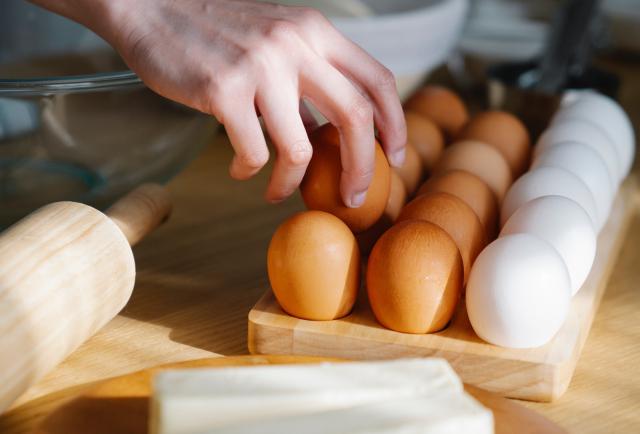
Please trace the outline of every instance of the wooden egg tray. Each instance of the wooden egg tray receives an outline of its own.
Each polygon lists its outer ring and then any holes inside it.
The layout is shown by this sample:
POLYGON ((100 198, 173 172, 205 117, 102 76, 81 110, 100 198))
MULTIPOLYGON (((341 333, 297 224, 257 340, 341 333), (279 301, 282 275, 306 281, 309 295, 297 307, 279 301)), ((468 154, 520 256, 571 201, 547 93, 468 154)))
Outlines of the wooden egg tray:
POLYGON ((446 358, 465 382, 509 397, 535 401, 553 401, 562 395, 568 387, 617 257, 625 238, 625 234, 636 208, 636 179, 632 175, 622 185, 612 208, 610 216, 598 239, 598 247, 593 267, 585 284, 573 299, 569 314, 563 327, 547 345, 532 349, 512 349, 495 346, 480 339, 473 330, 468 319, 464 302, 461 302, 449 326, 441 332, 421 335, 406 334, 386 329, 377 323, 366 299, 366 291, 362 291, 352 314, 340 319, 331 321, 308 321, 289 316, 281 310, 270 290, 255 305, 248 315, 248 344, 251 354, 278 354, 337 357, 351 359, 377 359, 422 356, 434 356, 446 358))

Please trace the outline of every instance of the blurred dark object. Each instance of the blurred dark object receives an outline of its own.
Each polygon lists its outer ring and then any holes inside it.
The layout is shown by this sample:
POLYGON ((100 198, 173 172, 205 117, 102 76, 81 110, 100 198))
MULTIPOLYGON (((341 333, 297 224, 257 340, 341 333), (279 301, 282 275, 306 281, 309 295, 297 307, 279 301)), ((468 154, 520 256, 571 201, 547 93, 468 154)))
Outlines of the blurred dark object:
POLYGON ((545 52, 537 68, 519 77, 519 87, 535 89, 540 92, 550 94, 557 93, 566 88, 567 82, 572 76, 579 77, 584 74, 590 59, 593 46, 593 34, 600 4, 600 0, 566 0, 564 5, 554 19, 545 52))
POLYGON ((541 92, 537 89, 521 87, 519 79, 537 68, 537 62, 532 61, 497 65, 488 69, 487 98, 489 106, 493 108, 500 108, 517 114, 526 124, 533 136, 537 137, 548 125, 560 102, 563 90, 570 89, 595 89, 604 94, 616 98, 620 85, 620 81, 616 75, 599 68, 591 67, 584 70, 582 74, 568 77, 563 87, 556 93, 541 92))
POLYGON ((558 106, 563 92, 568 89, 592 88, 615 98, 620 83, 616 76, 603 70, 591 66, 591 55, 601 33, 600 0, 566 0, 554 18, 552 27, 548 37, 546 49, 541 59, 533 61, 501 64, 488 68, 487 100, 490 107, 503 109, 517 113, 527 125, 535 138, 545 129, 558 106))

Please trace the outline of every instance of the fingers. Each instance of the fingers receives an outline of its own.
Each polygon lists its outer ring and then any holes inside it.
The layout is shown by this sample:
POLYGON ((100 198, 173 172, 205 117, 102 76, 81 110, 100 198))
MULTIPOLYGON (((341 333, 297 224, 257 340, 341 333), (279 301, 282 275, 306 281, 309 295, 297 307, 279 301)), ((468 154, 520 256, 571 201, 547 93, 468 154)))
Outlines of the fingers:
POLYGON ((320 111, 340 132, 342 173, 341 180, 341 192, 344 203, 350 207, 359 207, 365 200, 367 190, 373 176, 375 152, 374 144, 375 140, 374 135, 373 112, 370 102, 357 91, 347 78, 326 62, 317 58, 308 60, 306 67, 301 73, 301 87, 303 96, 309 99, 320 111))
POLYGON ((391 164, 395 166, 402 166, 404 159, 404 149, 406 142, 406 125, 393 74, 364 50, 344 36, 321 14, 316 10, 308 8, 294 8, 290 9, 295 15, 293 21, 301 24, 299 31, 314 53, 325 59, 349 79, 372 103, 374 120, 379 132, 379 137, 391 164))
POLYGON ((378 129, 381 143, 391 164, 397 167, 402 166, 405 152, 404 148, 407 140, 406 129, 402 107, 398 96, 395 79, 392 73, 360 47, 342 36, 338 36, 340 43, 332 44, 334 48, 327 55, 331 63, 362 89, 373 103, 375 123, 378 129))
POLYGON ((269 153, 263 133, 255 111, 252 104, 246 104, 244 110, 237 108, 232 111, 230 109, 230 115, 224 117, 224 126, 231 143, 234 149, 235 153, 229 169, 229 172, 232 177, 239 180, 245 180, 256 174, 267 162, 269 158, 269 153))
POLYGON ((299 112, 300 108, 296 91, 284 92, 281 87, 273 86, 266 86, 264 91, 258 94, 256 100, 261 112, 268 133, 277 150, 277 156, 265 196, 268 201, 277 202, 284 200, 296 190, 301 182, 312 155, 312 150, 303 121, 299 112))

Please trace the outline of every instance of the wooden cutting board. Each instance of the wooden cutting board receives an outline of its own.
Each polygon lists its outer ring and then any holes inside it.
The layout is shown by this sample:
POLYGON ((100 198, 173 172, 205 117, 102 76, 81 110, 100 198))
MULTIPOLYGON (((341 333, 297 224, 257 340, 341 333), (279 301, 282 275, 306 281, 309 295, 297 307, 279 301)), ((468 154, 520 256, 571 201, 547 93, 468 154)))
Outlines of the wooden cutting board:
MULTIPOLYGON (((161 370, 183 368, 239 366, 248 365, 316 363, 337 360, 324 358, 285 356, 238 356, 236 357, 203 359, 159 366, 101 382, 92 388, 55 410, 41 422, 34 434, 147 434, 148 407, 153 375, 161 370)), ((531 410, 497 395, 472 386, 466 386, 467 391, 494 413, 496 434, 518 433, 523 434, 545 433, 550 434, 559 434, 567 432, 550 421, 531 410)))
POLYGON ((552 401, 560 397, 568 387, 623 241, 632 217, 637 207, 637 180, 632 174, 622 186, 612 208, 608 222, 600 233, 595 261, 587 281, 572 301, 569 315, 562 328, 548 344, 535 349, 512 349, 497 347, 481 340, 474 332, 469 322, 464 303, 460 304, 449 326, 441 332, 421 335, 404 334, 383 328, 374 318, 363 290, 360 295, 353 312, 342 319, 330 321, 308 321, 289 316, 281 310, 270 290, 263 296, 249 313, 248 338, 249 351, 253 354, 282 354, 336 357, 352 359, 375 359, 414 356, 436 356, 446 358, 465 382, 508 397, 537 401, 552 401))

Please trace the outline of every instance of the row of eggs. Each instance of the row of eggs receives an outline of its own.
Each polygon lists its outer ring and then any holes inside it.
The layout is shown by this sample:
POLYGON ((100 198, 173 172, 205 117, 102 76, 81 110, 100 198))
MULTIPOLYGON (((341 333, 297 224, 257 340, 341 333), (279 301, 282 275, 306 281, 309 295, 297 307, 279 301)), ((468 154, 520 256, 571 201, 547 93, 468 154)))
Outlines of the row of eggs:
POLYGON ((470 321, 477 334, 486 341, 505 347, 522 348, 537 347, 550 341, 564 324, 572 297, 582 287, 590 272, 596 253, 597 236, 607 220, 619 186, 630 170, 635 153, 634 134, 630 121, 622 109, 611 99, 591 91, 572 91, 565 96, 549 127, 537 141, 530 170, 516 181, 505 196, 501 211, 501 230, 499 238, 483 250, 473 267, 467 287, 466 302, 470 321))
POLYGON ((569 286, 577 290, 589 271, 595 252, 595 227, 600 228, 605 220, 617 187, 628 171, 633 157, 633 133, 625 113, 613 102, 596 94, 581 94, 579 105, 575 93, 566 97, 549 130, 541 137, 535 149, 532 171, 519 178, 529 165, 530 147, 528 134, 518 119, 507 113, 494 111, 479 114, 470 121, 463 102, 449 90, 430 86, 420 91, 405 105, 409 142, 404 167, 391 171, 380 147, 376 144, 376 170, 365 204, 357 210, 343 206, 337 181, 340 175, 338 131, 326 125, 311 135, 315 153, 300 190, 304 200, 311 211, 295 215, 281 225, 272 240, 268 255, 269 277, 277 300, 286 312, 305 319, 328 320, 347 315, 354 304, 360 280, 360 252, 367 254, 376 243, 367 268, 367 286, 370 303, 379 322, 394 330, 417 333, 432 332, 445 326, 452 314, 465 281, 469 278, 467 306, 475 331, 487 341, 503 346, 528 347, 540 345, 550 339, 564 320, 569 297, 554 301, 569 286), (500 239, 481 254, 470 278, 468 273, 478 253, 496 236, 498 219, 503 225, 500 239), (556 321, 549 321, 537 312, 548 302, 553 302, 556 321), (569 269, 569 278, 554 287, 540 276, 565 275, 569 269), (531 256, 541 244, 548 250, 550 241, 552 254, 531 256), (514 239, 517 251, 502 250, 514 239), (424 173, 433 175, 418 189, 424 173), (405 201, 417 191, 418 197, 405 206, 405 201), (522 281, 519 292, 511 290, 522 281))

